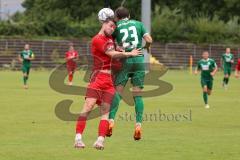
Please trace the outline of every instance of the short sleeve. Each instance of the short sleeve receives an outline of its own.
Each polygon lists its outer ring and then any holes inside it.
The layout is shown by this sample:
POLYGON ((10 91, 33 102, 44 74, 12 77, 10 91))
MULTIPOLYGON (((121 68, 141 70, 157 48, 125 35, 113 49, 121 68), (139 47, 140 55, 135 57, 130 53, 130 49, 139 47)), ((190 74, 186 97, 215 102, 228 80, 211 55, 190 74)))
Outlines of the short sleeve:
POLYGON ((111 50, 114 50, 115 48, 115 46, 113 40, 110 40, 112 41, 108 41, 104 46, 106 46, 104 48, 104 52, 111 50))
POLYGON ((216 62, 214 61, 216 60, 212 60, 212 64, 215 69, 217 66, 216 62))

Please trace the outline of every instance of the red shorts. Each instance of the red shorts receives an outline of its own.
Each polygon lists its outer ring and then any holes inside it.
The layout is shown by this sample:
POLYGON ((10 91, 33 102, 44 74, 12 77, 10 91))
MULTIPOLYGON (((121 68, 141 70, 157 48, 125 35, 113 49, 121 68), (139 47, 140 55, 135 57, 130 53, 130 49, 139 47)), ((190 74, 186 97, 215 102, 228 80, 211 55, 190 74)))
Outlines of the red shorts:
POLYGON ((67 71, 70 72, 74 72, 76 70, 77 66, 75 65, 67 65, 67 71))
POLYGON ((103 103, 111 104, 115 93, 115 90, 112 79, 112 75, 107 73, 98 72, 98 73, 93 74, 91 77, 90 83, 87 88, 86 97, 87 98, 96 98, 97 100, 97 104, 100 105, 103 103))

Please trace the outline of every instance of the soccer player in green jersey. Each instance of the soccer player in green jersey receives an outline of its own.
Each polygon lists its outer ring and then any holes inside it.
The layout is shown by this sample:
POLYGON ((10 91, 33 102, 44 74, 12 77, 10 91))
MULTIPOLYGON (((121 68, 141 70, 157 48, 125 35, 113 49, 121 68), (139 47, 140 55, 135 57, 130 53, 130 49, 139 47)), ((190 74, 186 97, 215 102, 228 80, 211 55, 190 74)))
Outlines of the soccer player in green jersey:
MULTIPOLYGON (((141 139, 141 128, 142 118, 144 106, 141 94, 144 85, 145 69, 144 58, 143 54, 136 57, 130 57, 123 59, 121 71, 117 73, 115 82, 116 90, 117 91, 112 102, 109 117, 109 130, 107 135, 110 136, 112 135, 112 131, 114 124, 114 120, 116 113, 118 109, 119 103, 122 97, 123 90, 129 78, 131 78, 131 82, 133 86, 133 98, 135 103, 136 121, 134 136, 134 139, 137 140, 141 139)), ((142 39, 144 39, 146 43, 145 47, 149 51, 152 42, 152 38, 145 28, 142 22, 134 20, 130 20, 130 15, 128 9, 123 7, 119 7, 115 12, 115 17, 117 26, 113 34, 118 44, 124 51, 129 52, 136 48, 141 50, 142 46, 142 39)))
POLYGON ((34 54, 33 53, 31 49, 30 51, 30 46, 29 44, 25 44, 24 49, 19 55, 18 58, 19 60, 22 64, 22 69, 21 67, 23 74, 23 79, 24 85, 24 89, 28 89, 27 80, 28 80, 31 66, 31 62, 34 58, 34 54))
POLYGON ((202 54, 202 58, 199 62, 198 60, 197 66, 195 70, 195 74, 198 74, 198 71, 201 71, 201 85, 203 89, 203 97, 205 104, 205 108, 209 108, 208 99, 208 95, 211 95, 211 92, 213 88, 213 77, 216 73, 218 68, 216 63, 213 59, 209 58, 209 54, 208 51, 204 51, 202 54))
POLYGON ((234 58, 230 48, 226 48, 226 54, 225 52, 222 56, 221 63, 222 61, 222 66, 224 71, 223 86, 223 88, 224 86, 226 90, 227 88, 227 86, 229 82, 229 80, 231 73, 232 66, 234 62, 234 58))

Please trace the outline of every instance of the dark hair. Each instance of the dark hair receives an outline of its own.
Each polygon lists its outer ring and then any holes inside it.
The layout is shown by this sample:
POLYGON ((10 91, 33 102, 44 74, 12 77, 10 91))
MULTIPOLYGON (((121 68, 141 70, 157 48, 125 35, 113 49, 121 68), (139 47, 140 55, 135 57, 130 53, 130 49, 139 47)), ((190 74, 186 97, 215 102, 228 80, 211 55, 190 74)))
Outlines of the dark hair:
POLYGON ((123 7, 120 7, 115 10, 115 15, 118 19, 122 19, 127 18, 130 16, 129 10, 127 8, 123 7))

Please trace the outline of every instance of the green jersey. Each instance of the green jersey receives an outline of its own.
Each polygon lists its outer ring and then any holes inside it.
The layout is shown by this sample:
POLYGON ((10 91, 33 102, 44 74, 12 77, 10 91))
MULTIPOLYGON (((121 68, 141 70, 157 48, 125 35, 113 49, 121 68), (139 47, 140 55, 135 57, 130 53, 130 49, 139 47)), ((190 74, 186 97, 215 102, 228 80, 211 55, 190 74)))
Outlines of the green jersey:
POLYGON ((32 58, 33 57, 33 53, 32 50, 23 50, 20 55, 23 60, 23 65, 29 67, 31 66, 31 61, 26 58, 32 58))
POLYGON ((233 54, 229 53, 229 54, 224 53, 222 56, 223 67, 226 68, 227 67, 231 68, 232 66, 231 60, 232 61, 234 59, 233 54))
POLYGON ((130 51, 134 49, 135 48, 142 48, 142 40, 143 36, 147 34, 147 32, 142 22, 141 22, 134 20, 133 20, 124 19, 117 22, 117 27, 114 32, 113 35, 113 37, 115 37, 117 42, 119 46, 123 47, 125 50, 126 51, 130 51))
POLYGON ((212 71, 217 67, 216 62, 212 59, 208 58, 207 60, 203 59, 202 58, 199 62, 198 60, 197 66, 197 69, 200 70, 201 70, 201 78, 207 80, 213 80, 213 78, 211 74, 212 71))

